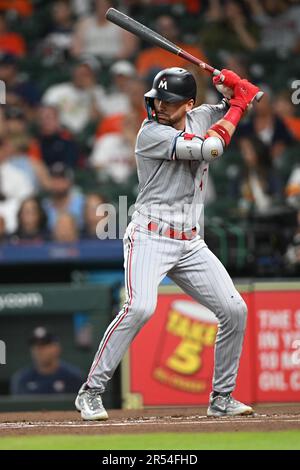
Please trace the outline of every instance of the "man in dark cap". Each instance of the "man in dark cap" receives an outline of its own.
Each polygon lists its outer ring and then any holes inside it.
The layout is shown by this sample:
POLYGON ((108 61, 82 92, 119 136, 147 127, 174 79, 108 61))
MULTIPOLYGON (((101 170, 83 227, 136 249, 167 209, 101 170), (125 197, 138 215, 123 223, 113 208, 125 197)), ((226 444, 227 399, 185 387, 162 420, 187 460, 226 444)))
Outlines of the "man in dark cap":
POLYGON ((39 142, 43 161, 47 166, 48 168, 57 162, 62 162, 67 166, 73 168, 77 165, 79 158, 79 149, 77 144, 71 133, 60 125, 59 110, 53 106, 40 106, 38 118, 39 138, 39 142))
POLYGON ((45 199, 44 206, 48 219, 48 224, 49 230, 53 230, 57 222, 59 215, 63 213, 67 213, 73 216, 79 229, 83 226, 83 219, 84 197, 82 193, 74 186, 73 179, 73 171, 61 162, 57 162, 51 166, 49 170, 52 181, 51 189, 49 193, 49 197, 45 199))
POLYGON ((30 349, 33 362, 33 366, 30 366, 15 373, 11 381, 11 394, 16 395, 41 394, 60 394, 75 393, 83 380, 80 371, 73 366, 60 360, 61 352, 61 347, 58 338, 44 327, 40 326, 35 328, 29 341, 30 349))
POLYGON ((30 80, 24 79, 24 76, 19 71, 18 59, 15 55, 8 53, 0 53, 0 79, 6 84, 7 100, 8 105, 15 104, 16 99, 21 101, 21 103, 33 108, 40 102, 40 92, 36 84, 30 80))

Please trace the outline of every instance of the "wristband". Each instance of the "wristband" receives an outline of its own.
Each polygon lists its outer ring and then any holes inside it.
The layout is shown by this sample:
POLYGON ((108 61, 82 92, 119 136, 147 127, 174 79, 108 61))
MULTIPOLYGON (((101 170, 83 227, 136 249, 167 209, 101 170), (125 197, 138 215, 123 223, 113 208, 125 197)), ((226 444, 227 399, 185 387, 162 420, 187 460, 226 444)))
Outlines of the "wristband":
POLYGON ((225 143, 225 146, 228 146, 230 142, 231 138, 231 137, 228 131, 223 126, 219 124, 215 124, 209 129, 215 132, 222 138, 225 143))
POLYGON ((231 123, 232 123, 236 128, 243 115, 243 111, 240 107, 236 106, 231 106, 225 115, 223 119, 224 119, 231 123))

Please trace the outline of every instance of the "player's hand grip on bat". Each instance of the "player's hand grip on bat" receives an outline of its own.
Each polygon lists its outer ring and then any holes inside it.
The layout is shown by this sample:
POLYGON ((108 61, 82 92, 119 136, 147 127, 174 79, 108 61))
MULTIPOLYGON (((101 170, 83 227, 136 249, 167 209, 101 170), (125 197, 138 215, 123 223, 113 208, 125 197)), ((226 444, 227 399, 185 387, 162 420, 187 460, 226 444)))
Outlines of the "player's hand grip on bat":
POLYGON ((231 98, 233 94, 233 90, 235 86, 241 79, 239 75, 232 71, 231 70, 223 69, 220 73, 219 75, 213 77, 213 83, 216 88, 225 98, 229 99, 231 98))
POLYGON ((259 91, 259 88, 247 80, 243 79, 238 82, 234 87, 233 92, 233 96, 230 101, 230 106, 236 106, 245 111, 252 102, 259 91))
POLYGON ((231 138, 235 131, 237 126, 248 107, 253 101, 260 89, 245 79, 241 79, 235 85, 233 91, 233 95, 229 102, 230 107, 224 117, 210 128, 208 132, 208 136, 216 136, 222 139, 225 146, 229 145, 231 138))
MULTIPOLYGON (((216 88, 223 96, 229 100, 233 97, 234 89, 241 79, 239 75, 232 71, 227 69, 223 69, 218 75, 213 75, 213 83, 216 88)), ((263 96, 263 92, 261 92, 259 88, 256 87, 256 94, 252 99, 251 104, 254 100, 259 101, 263 96)))
POLYGON ((219 75, 213 77, 213 82, 215 86, 219 84, 221 84, 232 89, 233 90, 234 88, 241 79, 239 75, 232 71, 227 69, 223 69, 219 75))

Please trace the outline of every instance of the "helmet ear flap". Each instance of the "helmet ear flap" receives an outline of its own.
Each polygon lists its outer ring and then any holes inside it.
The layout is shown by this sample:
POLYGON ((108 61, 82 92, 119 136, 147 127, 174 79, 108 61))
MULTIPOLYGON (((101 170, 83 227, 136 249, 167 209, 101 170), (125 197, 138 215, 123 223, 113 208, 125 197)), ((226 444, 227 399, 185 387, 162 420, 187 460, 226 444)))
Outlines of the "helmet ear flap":
POLYGON ((145 97, 145 101, 148 118, 150 120, 154 120, 158 121, 155 108, 154 105, 154 98, 145 97))

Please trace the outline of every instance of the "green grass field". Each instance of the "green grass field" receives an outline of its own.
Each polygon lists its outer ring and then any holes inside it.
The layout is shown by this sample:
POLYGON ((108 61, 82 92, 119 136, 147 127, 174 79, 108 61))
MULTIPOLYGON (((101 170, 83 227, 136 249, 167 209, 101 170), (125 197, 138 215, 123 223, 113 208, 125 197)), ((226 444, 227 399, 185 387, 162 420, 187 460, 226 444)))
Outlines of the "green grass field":
POLYGON ((253 450, 300 450, 300 430, 295 431, 274 432, 258 433, 251 432, 221 433, 165 433, 134 435, 86 436, 57 435, 53 436, 30 436, 14 438, 8 437, 2 437, 0 441, 0 450, 181 450, 253 450))

